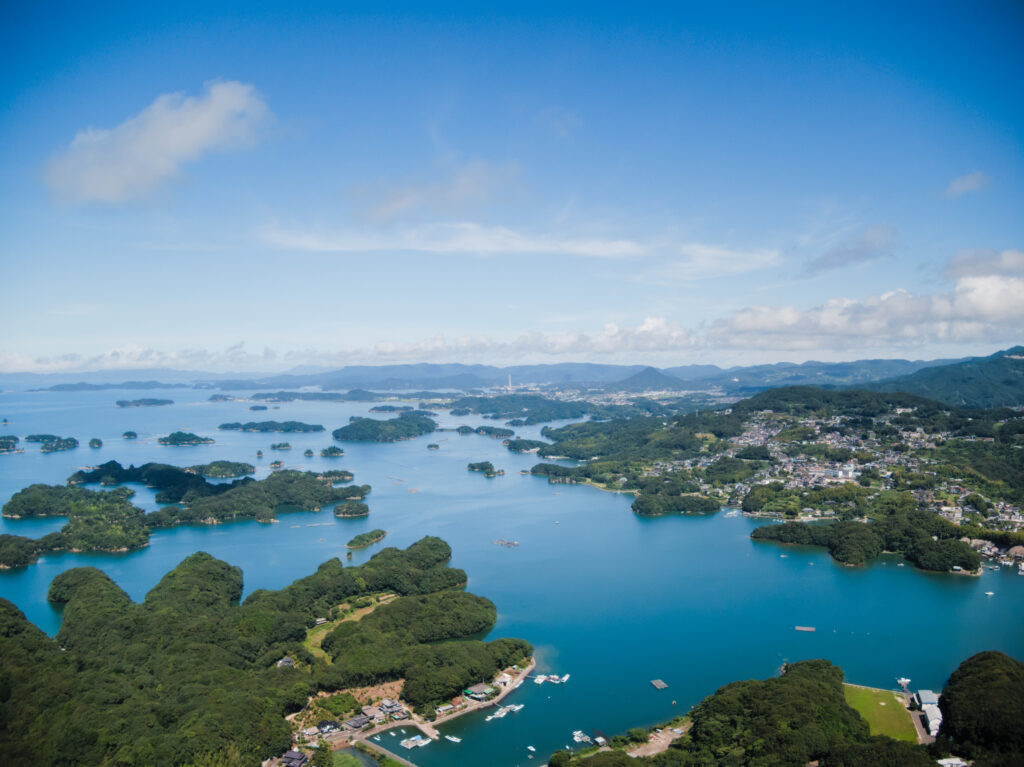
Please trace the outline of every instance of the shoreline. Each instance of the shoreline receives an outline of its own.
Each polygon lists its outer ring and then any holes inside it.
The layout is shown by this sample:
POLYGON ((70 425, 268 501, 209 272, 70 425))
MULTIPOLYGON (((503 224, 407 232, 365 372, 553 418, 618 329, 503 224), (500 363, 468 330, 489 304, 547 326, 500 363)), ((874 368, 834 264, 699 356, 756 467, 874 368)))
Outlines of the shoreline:
POLYGON ((434 741, 439 740, 441 736, 436 727, 470 713, 495 706, 514 691, 518 682, 524 681, 537 666, 536 657, 531 657, 529 664, 518 672, 509 683, 492 699, 485 701, 468 700, 466 704, 455 710, 432 721, 427 721, 420 715, 411 712, 409 720, 394 721, 382 724, 364 732, 354 733, 346 735, 339 733, 342 737, 326 738, 334 750, 361 743, 372 749, 413 767, 413 763, 392 752, 380 742, 371 740, 372 737, 396 728, 411 727, 418 730, 424 735, 434 741))

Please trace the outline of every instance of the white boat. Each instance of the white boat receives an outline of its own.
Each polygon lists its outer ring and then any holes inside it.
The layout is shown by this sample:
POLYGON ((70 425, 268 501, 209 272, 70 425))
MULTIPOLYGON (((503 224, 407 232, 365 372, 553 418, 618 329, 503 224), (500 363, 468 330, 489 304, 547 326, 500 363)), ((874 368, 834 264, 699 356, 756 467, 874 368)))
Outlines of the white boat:
POLYGON ((544 683, 547 679, 546 675, 539 675, 534 678, 534 683, 539 685, 544 683))
POLYGON ((994 592, 990 591, 986 591, 985 594, 987 596, 993 596, 994 594, 994 592))
POLYGON ((532 752, 535 752, 536 750, 532 745, 531 746, 527 746, 527 749, 532 752))
POLYGON ((492 715, 488 715, 485 719, 485 722, 489 722, 493 720, 495 718, 493 714, 492 715))
POLYGON ((458 737, 450 735, 445 735, 445 739, 450 741, 454 743, 460 743, 462 739, 458 737))
POLYGON ((495 718, 503 718, 508 712, 508 708, 503 708, 499 706, 498 709, 499 709, 496 713, 492 715, 494 719, 495 718))
POLYGON ((523 709, 525 704, 516 704, 508 706, 506 710, 509 710, 513 712, 517 712, 523 709))
POLYGON ((379 742, 380 740, 380 736, 378 735, 373 737, 374 740, 379 742))
POLYGON ((569 680, 570 676, 569 674, 565 674, 562 678, 560 682, 565 683, 569 680))

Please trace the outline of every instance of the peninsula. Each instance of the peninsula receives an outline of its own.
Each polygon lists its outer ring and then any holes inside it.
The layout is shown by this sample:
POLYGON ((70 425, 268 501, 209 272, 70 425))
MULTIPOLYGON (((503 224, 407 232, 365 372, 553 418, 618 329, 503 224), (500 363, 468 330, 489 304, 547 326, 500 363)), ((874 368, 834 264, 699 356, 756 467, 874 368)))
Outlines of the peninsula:
POLYGON ((191 555, 171 571, 137 605, 101 570, 89 567, 67 570, 52 581, 47 599, 64 607, 62 628, 55 638, 46 637, 11 602, 0 598, 0 655, 19 661, 4 666, 4 727, 0 729, 0 750, 11 764, 259 764, 292 748, 292 727, 286 716, 314 704, 321 709, 345 705, 347 690, 372 682, 396 684, 403 702, 422 713, 532 655, 532 647, 524 640, 505 638, 485 642, 478 639, 494 627, 497 608, 487 599, 459 590, 467 581, 466 572, 448 566, 452 551, 443 540, 427 537, 404 550, 385 548, 360 567, 344 567, 336 558, 323 563, 316 572, 279 591, 257 590, 241 602, 242 570, 202 552, 191 555), (342 621, 342 606, 367 601, 377 607, 357 621, 342 621), (309 653, 304 640, 318 622, 328 627, 317 653, 309 653), (111 663, 110 658, 133 658, 141 652, 147 663, 111 663), (77 732, 105 732, 104 738, 69 736, 77 732), (46 711, 47 728, 37 729, 39 711, 46 711), (189 738, 182 738, 183 721, 189 721, 189 738), (391 595, 383 605, 374 597, 382 593, 391 595), (167 716, 151 716, 155 706, 167 716), (98 696, 97 690, 118 691, 98 696))

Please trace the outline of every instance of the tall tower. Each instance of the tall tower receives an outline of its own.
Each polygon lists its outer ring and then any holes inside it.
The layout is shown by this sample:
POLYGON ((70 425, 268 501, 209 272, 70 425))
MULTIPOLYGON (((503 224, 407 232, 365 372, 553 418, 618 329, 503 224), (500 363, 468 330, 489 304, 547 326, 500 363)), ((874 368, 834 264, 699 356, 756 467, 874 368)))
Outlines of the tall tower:
POLYGON ((508 384, 507 388, 508 392, 512 392, 512 384, 511 375, 509 372, 508 379, 508 384))

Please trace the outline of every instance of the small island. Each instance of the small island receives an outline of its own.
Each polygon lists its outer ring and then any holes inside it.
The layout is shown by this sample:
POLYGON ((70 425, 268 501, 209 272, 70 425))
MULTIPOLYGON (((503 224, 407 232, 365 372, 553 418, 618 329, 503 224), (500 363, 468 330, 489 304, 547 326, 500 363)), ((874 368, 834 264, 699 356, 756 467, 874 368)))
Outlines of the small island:
POLYGON ((282 469, 284 466, 284 462, 280 460, 276 460, 269 463, 269 468, 273 470, 282 469))
POLYGON ((33 434, 25 437, 25 442, 34 442, 41 443, 41 452, 48 453, 73 449, 79 446, 78 440, 74 438, 62 438, 58 436, 50 434, 33 434))
POLYGON ((309 458, 314 456, 314 453, 312 449, 306 449, 303 454, 305 458, 306 457, 309 458))
POLYGON ((125 431, 122 435, 122 439, 133 440, 138 438, 138 434, 134 431, 128 430, 130 431, 125 431))
POLYGON ((246 519, 268 522, 273 521, 277 513, 291 509, 317 511, 340 502, 365 498, 370 491, 369 485, 335 487, 309 472, 281 470, 260 481, 248 477, 225 483, 211 483, 190 469, 155 463, 125 467, 113 460, 93 469, 77 471, 68 478, 66 485, 32 485, 18 492, 2 508, 3 517, 15 519, 54 517, 67 517, 67 523, 58 531, 37 538, 0 534, 0 568, 29 565, 42 554, 52 551, 127 551, 147 546, 151 530, 189 524, 211 524, 246 519), (157 503, 173 504, 148 513, 130 503, 135 491, 125 486, 111 490, 92 490, 81 486, 96 483, 106 487, 127 483, 144 484, 157 490, 157 503))
POLYGON ((319 480, 331 484, 349 482, 355 477, 352 472, 344 470, 327 470, 316 475, 319 480))
POLYGON ((506 446, 511 452, 520 453, 537 453, 541 448, 545 447, 548 443, 539 440, 521 439, 511 439, 504 442, 506 446))
POLYGON ((430 450, 438 450, 440 446, 436 443, 431 443, 427 445, 427 449, 430 450))
POLYGON ((350 549, 362 549, 371 545, 384 539, 387 534, 385 530, 378 529, 368 532, 362 533, 352 538, 345 546, 350 549))
POLYGON ((214 440, 210 438, 200 436, 189 432, 177 431, 158 439, 159 444, 171 446, 192 446, 206 444, 213 444, 214 440))
POLYGON ((297 421, 264 421, 262 422, 251 422, 243 423, 237 422, 223 423, 218 426, 218 430, 229 430, 251 432, 312 433, 324 431, 324 426, 317 424, 309 424, 297 421))
POLYGON ((17 436, 9 435, 0 436, 0 453, 5 453, 16 452, 19 439, 17 436))
POLYGON ((291 450, 291 445, 287 442, 282 442, 280 443, 272 443, 269 449, 279 451, 291 450))
POLYGON ((132 400, 119 400, 115 403, 117 407, 121 408, 144 407, 153 407, 173 405, 175 401, 168 399, 144 398, 132 400))
POLYGON ((187 471, 206 477, 220 479, 237 478, 255 473, 255 467, 249 463, 221 460, 188 467, 187 471))
POLYGON ((485 461, 468 464, 467 469, 472 472, 483 473, 485 477, 489 478, 504 475, 504 470, 500 469, 496 470, 491 462, 486 461, 485 461))
POLYGON ((486 426, 480 426, 475 429, 475 433, 484 436, 500 439, 510 438, 515 436, 515 432, 510 429, 500 427, 486 426))
POLYGON ((251 405, 249 408, 250 411, 265 411, 269 409, 266 405, 262 405, 256 404, 258 405, 251 405))
POLYGON ((345 455, 344 450, 335 446, 331 446, 320 450, 320 457, 328 458, 341 457, 345 455))
POLYGON ((410 439, 435 431, 438 424, 428 417, 411 412, 404 413, 396 418, 385 420, 360 417, 352 417, 349 424, 333 431, 332 436, 339 441, 393 442, 410 439))
POLYGON ((97 448, 102 448, 103 444, 102 440, 98 438, 91 438, 88 443, 88 447, 96 449, 97 448))
POLYGON ((334 515, 343 518, 358 517, 367 516, 370 512, 368 505, 360 501, 353 500, 349 500, 337 505, 334 510, 334 515))
POLYGON ((375 406, 370 408, 369 412, 376 413, 387 413, 406 412, 414 410, 412 406, 403 406, 389 405, 388 404, 375 406))

